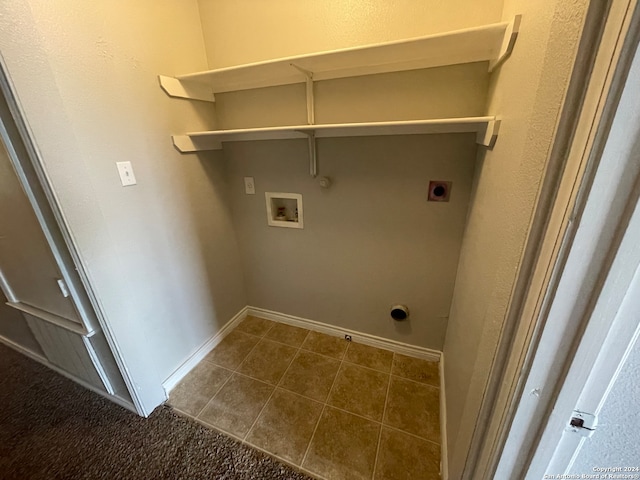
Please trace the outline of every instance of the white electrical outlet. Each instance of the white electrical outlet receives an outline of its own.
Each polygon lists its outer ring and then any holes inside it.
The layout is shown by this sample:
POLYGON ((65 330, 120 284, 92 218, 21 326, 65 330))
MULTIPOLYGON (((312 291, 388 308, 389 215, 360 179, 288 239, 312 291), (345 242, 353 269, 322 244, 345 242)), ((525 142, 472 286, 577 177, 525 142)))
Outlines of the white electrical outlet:
POLYGON ((130 161, 126 161, 124 162, 116 162, 116 164, 119 174, 121 180, 122 186, 128 186, 137 184, 133 170, 132 165, 130 161))
POLYGON ((255 189, 254 178, 252 177, 244 177, 245 191, 246 194, 255 194, 255 189))

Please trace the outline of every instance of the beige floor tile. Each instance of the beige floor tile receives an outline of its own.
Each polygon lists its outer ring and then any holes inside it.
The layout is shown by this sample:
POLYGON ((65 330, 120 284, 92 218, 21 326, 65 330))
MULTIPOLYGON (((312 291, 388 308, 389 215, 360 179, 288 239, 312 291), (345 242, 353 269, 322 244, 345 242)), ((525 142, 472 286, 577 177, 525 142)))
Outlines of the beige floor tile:
POLYGON ((340 362, 308 351, 300 350, 293 361, 283 378, 279 386, 283 388, 305 396, 321 402, 325 401, 329 393, 335 377, 340 366, 340 362))
POLYGON ((246 316, 234 330, 253 335, 260 336, 264 336, 276 323, 269 320, 264 319, 248 315, 247 318, 246 316))
POLYGON ((411 357, 399 354, 395 354, 393 365, 392 374, 410 379, 440 388, 439 369, 439 363, 411 357))
POLYGON ((249 430, 274 389, 274 387, 259 381, 234 373, 230 379, 211 400, 198 417, 201 420, 223 430, 242 438, 249 430))
POLYGON ((358 343, 350 342, 344 359, 349 362, 378 370, 387 373, 391 371, 393 356, 393 352, 387 350, 381 349, 358 343))
POLYGON ((345 351, 348 345, 348 342, 341 338, 327 335, 313 331, 308 334, 301 348, 320 354, 338 359, 342 359, 345 351))
POLYGON ((348 363, 343 363, 341 367, 328 400, 328 404, 371 419, 380 422, 382 418, 390 375, 348 363))
POLYGON ((237 370, 239 372, 257 379, 274 385, 277 384, 291 362, 296 352, 295 348, 265 339, 262 339, 245 359, 237 370))
POLYGON ((383 427, 374 479, 379 480, 439 480, 440 458, 440 447, 432 442, 426 441, 398 431, 383 427))
POLYGON ((439 444, 441 440, 440 435, 439 408, 439 389, 413 381, 391 376, 391 380, 385 414, 384 423, 399 429, 430 440, 439 444))
POLYGON ((207 362, 201 362, 170 392, 169 404, 190 415, 196 416, 205 406, 231 374, 229 370, 224 369, 207 362))
POLYGON ((280 389, 276 390, 247 437, 247 441, 261 448, 295 464, 300 465, 310 441, 315 427, 323 408, 322 404, 280 389))
POLYGON ((266 338, 286 344, 297 348, 301 346, 309 332, 309 330, 284 324, 277 324, 266 334, 266 338))
POLYGON ((379 424, 333 408, 327 407, 321 417, 303 466, 313 472, 322 476, 328 480, 341 479, 371 479, 374 465, 380 428, 379 424))
POLYGON ((218 346, 204 358, 206 360, 229 369, 236 369, 258 342, 259 338, 239 332, 234 330, 228 334, 218 346))

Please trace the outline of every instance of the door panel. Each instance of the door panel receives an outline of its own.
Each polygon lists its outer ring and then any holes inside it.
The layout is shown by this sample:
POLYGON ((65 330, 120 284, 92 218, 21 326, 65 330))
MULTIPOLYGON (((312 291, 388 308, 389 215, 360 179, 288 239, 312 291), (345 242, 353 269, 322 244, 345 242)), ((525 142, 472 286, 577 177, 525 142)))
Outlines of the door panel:
POLYGON ((576 452, 574 463, 569 469, 570 473, 579 475, 596 473, 598 468, 615 467, 628 468, 627 474, 640 478, 640 465, 637 452, 638 432, 640 432, 640 417, 637 413, 637 403, 640 396, 640 345, 637 340, 631 349, 627 358, 623 364, 619 374, 599 410, 597 431, 593 436, 585 439, 581 449, 576 452))
POLYGON ((62 276, 57 264, 28 199, 21 186, 10 161, 4 143, 0 142, 0 271, 11 296, 10 301, 27 305, 81 324, 82 322, 71 298, 63 295, 57 282, 62 276))

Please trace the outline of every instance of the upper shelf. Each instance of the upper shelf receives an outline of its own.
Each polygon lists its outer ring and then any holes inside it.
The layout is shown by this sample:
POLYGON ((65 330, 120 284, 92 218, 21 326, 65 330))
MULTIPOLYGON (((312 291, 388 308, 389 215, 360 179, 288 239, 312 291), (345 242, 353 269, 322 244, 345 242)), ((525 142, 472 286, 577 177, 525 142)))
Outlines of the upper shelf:
POLYGON ((221 142, 284 139, 308 138, 312 135, 316 138, 417 134, 464 133, 477 133, 477 143, 490 146, 497 136, 500 121, 491 116, 473 117, 421 120, 381 122, 287 126, 196 132, 173 136, 173 143, 179 151, 185 153, 206 150, 221 149, 221 142))
POLYGON ((160 76, 160 85, 171 96, 209 101, 215 101, 214 94, 225 92, 305 82, 309 74, 316 81, 390 72, 419 69, 489 60, 490 71, 503 61, 513 47, 520 23, 519 14, 510 22, 499 23, 444 33, 385 43, 290 57, 172 77, 160 76))

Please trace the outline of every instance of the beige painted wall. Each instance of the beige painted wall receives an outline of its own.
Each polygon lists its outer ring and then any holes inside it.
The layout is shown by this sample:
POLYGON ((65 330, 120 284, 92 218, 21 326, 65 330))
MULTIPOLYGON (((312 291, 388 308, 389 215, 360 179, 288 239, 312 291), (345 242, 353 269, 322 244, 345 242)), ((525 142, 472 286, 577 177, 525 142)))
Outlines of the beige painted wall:
POLYGON ((318 140, 318 151, 321 174, 330 176, 334 183, 329 189, 323 189, 309 176, 307 144, 305 140, 231 143, 225 146, 234 221, 242 254, 249 304, 387 338, 440 350, 443 343, 470 192, 476 153, 475 134, 452 134, 447 135, 346 138, 318 140), (268 227, 264 191, 302 193, 304 209, 304 230, 268 227), (429 179, 454 181, 450 203, 426 202, 429 179), (411 320, 397 324, 389 317, 389 308, 396 303, 406 303, 411 309, 411 320), (254 176, 256 195, 244 194, 243 176, 254 176))
POLYGON ((205 44, 210 69, 295 55, 388 41, 465 28, 500 21, 503 0, 449 0, 445 1, 433 0, 422 1, 410 0, 366 0, 356 1, 334 0, 280 0, 273 2, 258 0, 199 0, 205 44))
POLYGON ((182 157, 171 146, 170 133, 212 127, 209 105, 167 98, 158 86, 157 75, 205 69, 206 61, 196 1, 162 0, 77 2, 69 0, 10 0, 0 3, 0 47, 57 196, 91 282, 132 377, 147 406, 155 406, 165 398, 160 383, 246 303, 236 244, 227 205, 221 158, 212 154, 182 157), (131 160, 139 183, 135 187, 120 187, 115 161, 131 160))
MULTIPOLYGON (((364 122, 474 116, 484 115, 489 84, 488 62, 477 62, 468 64, 316 82, 314 86, 316 123, 364 122)), ((215 110, 219 128, 237 128, 307 124, 305 89, 304 83, 244 91, 217 94, 215 110)))
POLYGON ((467 227, 464 238, 444 350, 447 404, 448 444, 450 478, 458 479, 462 471, 500 332, 507 310, 512 289, 561 107, 568 83, 582 26, 587 0, 529 2, 522 0, 506 0, 503 15, 506 20, 519 12, 523 14, 521 29, 513 55, 492 77, 488 113, 501 115, 503 122, 497 144, 493 150, 481 156, 477 171, 467 227))

